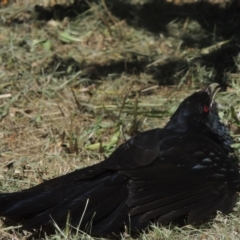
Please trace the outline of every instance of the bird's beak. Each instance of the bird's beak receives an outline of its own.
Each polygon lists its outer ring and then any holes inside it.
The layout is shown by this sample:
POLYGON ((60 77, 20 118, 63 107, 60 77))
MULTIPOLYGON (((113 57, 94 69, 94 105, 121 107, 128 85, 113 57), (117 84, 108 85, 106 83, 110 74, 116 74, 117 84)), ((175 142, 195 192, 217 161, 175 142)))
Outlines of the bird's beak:
POLYGON ((215 97, 218 92, 221 88, 219 84, 217 83, 213 83, 211 84, 206 88, 206 92, 209 94, 210 98, 210 107, 212 107, 213 102, 214 104, 215 97))

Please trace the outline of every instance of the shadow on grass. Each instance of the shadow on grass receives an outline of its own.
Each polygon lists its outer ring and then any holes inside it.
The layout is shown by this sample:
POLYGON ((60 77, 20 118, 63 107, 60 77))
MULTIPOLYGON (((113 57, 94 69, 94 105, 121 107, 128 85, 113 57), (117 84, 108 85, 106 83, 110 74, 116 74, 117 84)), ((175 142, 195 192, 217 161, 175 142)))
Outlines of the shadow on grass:
MULTIPOLYGON (((111 13, 121 19, 126 19, 128 23, 138 28, 142 28, 157 35, 162 34, 179 38, 182 41, 181 48, 204 48, 215 44, 213 43, 231 40, 230 42, 223 47, 208 54, 203 55, 192 62, 189 67, 195 65, 197 61, 200 65, 214 68, 214 81, 222 83, 225 71, 236 72, 238 71, 234 59, 238 54, 240 49, 240 7, 238 1, 232 1, 225 7, 207 2, 204 1, 179 5, 172 4, 165 1, 151 0, 141 6, 135 7, 122 1, 115 1, 111 8, 111 13), (191 20, 196 21, 201 27, 197 32, 196 28, 191 31, 181 33, 177 36, 173 36, 171 32, 168 28, 169 24, 176 20, 183 23, 183 25, 191 20)), ((184 67, 186 71, 188 68, 184 62, 174 61, 173 62, 162 65, 160 69, 155 69, 155 73, 160 71, 161 75, 157 74, 155 76, 156 79, 167 76, 161 76, 163 72, 168 72, 167 77, 171 78, 171 72, 174 76, 176 69, 184 67)))
MULTIPOLYGON (((128 24, 136 28, 141 28, 156 35, 162 34, 167 37, 173 37, 182 41, 181 48, 186 49, 195 48, 202 49, 213 45, 219 42, 230 41, 225 46, 201 56, 189 63, 181 60, 169 62, 147 68, 145 67, 151 63, 149 59, 135 60, 131 60, 128 62, 121 61, 117 62, 111 62, 103 66, 97 65, 91 66, 89 74, 91 79, 100 78, 109 74, 114 73, 130 72, 131 73, 150 72, 154 78, 161 84, 172 84, 176 81, 175 76, 177 70, 181 70, 177 77, 183 77, 190 67, 194 67, 197 64, 214 69, 214 75, 212 81, 222 83, 226 70, 234 73, 238 72, 234 59, 238 54, 240 50, 240 9, 238 1, 231 1, 224 7, 204 1, 177 5, 161 0, 150 0, 143 4, 132 4, 127 1, 114 0, 116 1, 106 0, 107 5, 112 14, 120 19, 126 20, 128 24), (174 35, 169 29, 169 25, 175 21, 181 22, 180 31, 179 35, 174 35), (194 28, 184 32, 181 29, 186 24, 192 20, 196 22, 201 26, 198 30, 194 28)), ((49 19, 53 18, 62 19, 66 16, 73 18, 90 8, 88 4, 84 1, 77 1, 71 6, 65 6, 56 5, 52 8, 47 9, 37 6, 36 9, 40 19, 49 19)), ((97 2, 93 0, 89 3, 97 2)))
POLYGON ((128 74, 138 75, 144 72, 150 75, 161 85, 169 85, 176 84, 180 77, 184 75, 188 69, 188 63, 183 60, 171 60, 158 66, 152 66, 146 67, 150 63, 148 58, 137 59, 137 58, 128 59, 128 61, 120 60, 122 61, 113 61, 106 64, 86 64, 82 62, 80 63, 73 58, 63 58, 60 56, 55 55, 55 56, 47 69, 45 69, 45 73, 52 73, 52 66, 57 66, 56 71, 58 75, 66 76, 67 74, 72 75, 72 72, 77 72, 81 71, 81 78, 86 78, 90 80, 98 80, 103 78, 107 78, 113 80, 117 78, 123 74, 123 73, 128 74), (72 69, 71 72, 67 73, 67 69, 70 67, 72 69))

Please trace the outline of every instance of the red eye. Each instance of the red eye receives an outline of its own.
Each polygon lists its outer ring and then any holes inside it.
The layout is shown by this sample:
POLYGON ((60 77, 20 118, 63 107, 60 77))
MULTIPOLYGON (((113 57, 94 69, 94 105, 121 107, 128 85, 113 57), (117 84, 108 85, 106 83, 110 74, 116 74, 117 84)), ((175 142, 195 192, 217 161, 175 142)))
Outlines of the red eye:
POLYGON ((203 110, 206 114, 209 110, 209 107, 208 106, 204 106, 203 109, 203 110))

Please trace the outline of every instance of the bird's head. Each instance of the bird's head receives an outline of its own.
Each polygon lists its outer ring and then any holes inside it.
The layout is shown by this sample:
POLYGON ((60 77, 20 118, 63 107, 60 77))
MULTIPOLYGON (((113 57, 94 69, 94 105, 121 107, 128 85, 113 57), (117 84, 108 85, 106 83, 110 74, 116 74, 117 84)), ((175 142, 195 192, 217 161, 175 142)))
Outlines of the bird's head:
POLYGON ((189 132, 207 134, 211 134, 215 137, 221 139, 222 144, 227 144, 229 147, 232 142, 232 139, 226 126, 221 123, 218 114, 217 107, 215 101, 215 97, 220 88, 219 84, 213 83, 203 90, 198 92, 194 93, 181 102, 178 108, 171 118, 167 124, 165 128, 177 132, 182 133, 189 132))

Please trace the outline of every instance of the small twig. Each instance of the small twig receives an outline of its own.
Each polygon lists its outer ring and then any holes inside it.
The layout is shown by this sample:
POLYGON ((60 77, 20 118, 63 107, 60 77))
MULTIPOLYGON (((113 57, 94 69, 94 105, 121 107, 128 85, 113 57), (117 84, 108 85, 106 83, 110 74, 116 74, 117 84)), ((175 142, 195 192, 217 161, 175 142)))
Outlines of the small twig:
POLYGON ((187 18, 184 23, 183 28, 183 33, 185 33, 187 27, 189 22, 189 18, 187 18))
POLYGON ((12 94, 8 93, 9 94, 2 94, 0 95, 0 99, 12 97, 12 94))
POLYGON ((116 22, 108 8, 106 4, 105 0, 102 0, 102 4, 109 17, 113 23, 115 26, 116 24, 116 22))
POLYGON ((128 97, 131 90, 133 86, 133 83, 135 82, 132 82, 130 87, 125 95, 120 109, 118 117, 120 119, 121 114, 127 99, 127 97, 128 97))
POLYGON ((62 109, 58 103, 57 105, 63 117, 65 117, 65 115, 62 109))
POLYGON ((72 88, 71 87, 71 91, 73 95, 74 99, 79 111, 83 110, 82 109, 82 106, 81 105, 77 99, 77 98, 72 88))

